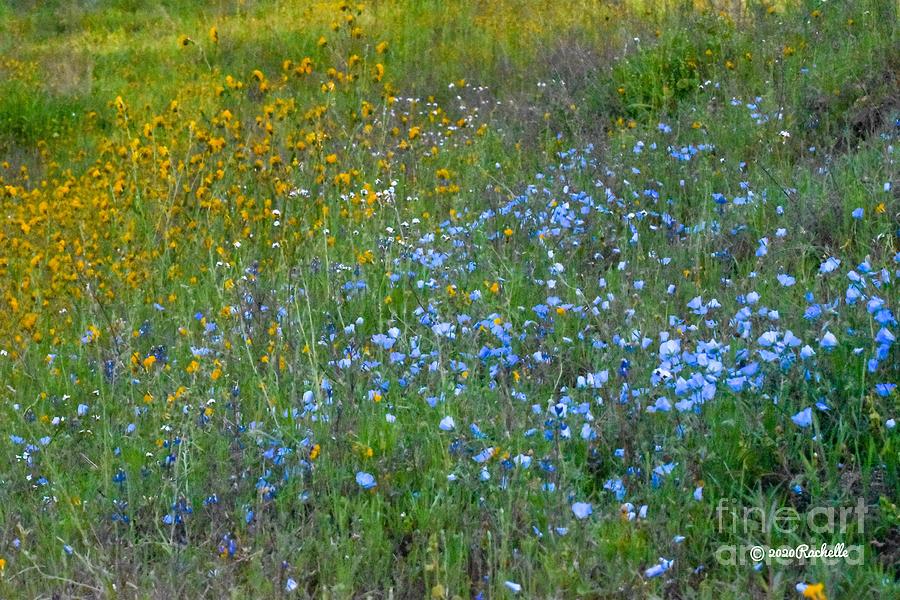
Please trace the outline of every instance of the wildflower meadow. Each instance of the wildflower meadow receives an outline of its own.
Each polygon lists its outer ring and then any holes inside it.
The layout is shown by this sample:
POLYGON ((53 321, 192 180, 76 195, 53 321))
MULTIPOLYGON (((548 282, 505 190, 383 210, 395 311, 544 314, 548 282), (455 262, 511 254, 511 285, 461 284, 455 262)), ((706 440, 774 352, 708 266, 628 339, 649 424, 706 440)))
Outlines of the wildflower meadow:
POLYGON ((290 0, 0 0, 0 598, 429 598, 433 600, 524 598, 895 598, 900 596, 898 281, 900 274, 900 21, 895 0, 370 0, 364 3, 290 0))

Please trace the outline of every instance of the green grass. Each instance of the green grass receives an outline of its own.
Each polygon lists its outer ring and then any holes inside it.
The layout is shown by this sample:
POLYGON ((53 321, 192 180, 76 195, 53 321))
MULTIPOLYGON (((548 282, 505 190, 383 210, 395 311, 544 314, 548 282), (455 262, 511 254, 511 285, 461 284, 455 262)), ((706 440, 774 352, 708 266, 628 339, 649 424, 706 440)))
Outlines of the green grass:
POLYGON ((896 389, 897 377, 897 301, 897 13, 891 2, 718 3, 707 10, 682 2, 373 2, 365 7, 249 0, 245 2, 0 2, 0 304, 8 317, 0 326, 0 450, 0 597, 483 597, 533 597, 797 598, 797 583, 822 583, 829 598, 896 595, 898 552, 896 389), (774 511, 853 507, 865 505, 864 523, 843 529, 721 526, 718 506, 774 511), (723 563, 721 548, 840 543, 864 548, 863 563, 723 563), (650 412, 646 407, 698 398, 675 380, 700 374, 716 393, 701 405, 650 412), (769 361, 761 336, 771 330, 803 340, 769 361), (662 364, 663 331, 689 353, 680 364, 662 364), (610 380, 595 390, 579 386, 579 377, 605 370, 610 380), (856 304, 847 300, 851 271, 866 281, 856 304), (362 490, 355 477, 361 471, 375 475, 377 487, 362 490), (293 74, 305 56, 315 63, 312 75, 293 74), (646 573, 662 559, 675 561, 657 578, 646 573), (740 310, 752 310, 748 335, 741 336, 740 310), (588 519, 573 515, 576 501, 593 505, 588 519), (792 420, 808 407, 814 420, 807 428, 792 420), (453 340, 431 327, 446 322, 456 326, 453 340), (692 313, 696 297, 722 305, 692 313), (391 328, 399 332, 391 349, 378 347, 391 328), (839 341, 832 350, 820 344, 828 331, 839 341), (841 260, 834 273, 821 268, 830 256, 841 260), (558 401, 568 404, 565 418, 549 411, 558 401))

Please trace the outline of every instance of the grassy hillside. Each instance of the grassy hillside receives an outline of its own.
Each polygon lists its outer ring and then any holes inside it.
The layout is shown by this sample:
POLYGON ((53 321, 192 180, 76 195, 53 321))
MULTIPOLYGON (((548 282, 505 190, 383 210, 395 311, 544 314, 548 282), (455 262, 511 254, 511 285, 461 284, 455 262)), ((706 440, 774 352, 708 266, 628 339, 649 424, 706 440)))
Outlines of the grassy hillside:
POLYGON ((0 483, 0 597, 60 597, 680 598, 891 597, 899 592, 897 279, 900 273, 897 135, 900 131, 900 39, 895 1, 667 1, 409 0, 367 2, 83 0, 0 2, 0 332, 0 483), (753 549, 843 544, 852 552, 836 559, 758 558, 753 549))

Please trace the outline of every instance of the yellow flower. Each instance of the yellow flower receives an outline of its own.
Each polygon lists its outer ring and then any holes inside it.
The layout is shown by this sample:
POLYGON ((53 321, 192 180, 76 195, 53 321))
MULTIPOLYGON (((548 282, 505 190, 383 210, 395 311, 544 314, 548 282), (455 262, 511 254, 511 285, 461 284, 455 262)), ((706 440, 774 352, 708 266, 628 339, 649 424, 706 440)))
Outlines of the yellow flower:
POLYGON ((218 44, 219 38, 218 31, 216 26, 212 26, 209 30, 208 34, 210 41, 214 44, 218 44))
POLYGON ((810 584, 805 587, 802 593, 804 598, 808 598, 812 600, 828 600, 824 592, 824 584, 820 583, 810 584))
POLYGON ((37 314, 33 313, 27 313, 21 320, 21 324, 23 328, 29 330, 33 328, 36 323, 37 319, 37 314))
POLYGON ((193 43, 193 40, 187 36, 182 34, 178 38, 178 43, 179 47, 185 47, 193 43))
POLYGON ((147 356, 147 357, 143 359, 142 364, 145 370, 149 370, 156 362, 156 356, 151 354, 147 356))

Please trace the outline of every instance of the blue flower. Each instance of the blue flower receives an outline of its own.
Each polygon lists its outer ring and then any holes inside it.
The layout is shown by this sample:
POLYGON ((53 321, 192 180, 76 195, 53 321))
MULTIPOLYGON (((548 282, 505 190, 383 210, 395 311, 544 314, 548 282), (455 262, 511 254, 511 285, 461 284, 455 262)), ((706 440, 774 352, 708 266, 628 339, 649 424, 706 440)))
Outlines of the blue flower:
POLYGON ((889 346, 892 345, 896 338, 889 330, 885 328, 881 328, 876 335, 874 339, 876 343, 889 346))
POLYGON ((366 472, 361 471, 356 473, 356 481, 359 486, 366 490, 376 487, 377 483, 375 478, 373 475, 366 472))
POLYGON ((826 349, 832 349, 837 346, 837 340, 835 336, 830 332, 826 332, 820 341, 820 346, 826 349))
POLYGON ((787 274, 782 273, 777 276, 778 282, 784 287, 788 287, 793 286, 796 282, 795 278, 787 274))
POLYGON ((878 383, 875 387, 875 392, 881 397, 887 397, 897 388, 896 384, 890 383, 878 383))
POLYGON ((432 331, 437 335, 441 337, 446 337, 451 339, 455 338, 455 326, 450 323, 439 323, 432 326, 432 331))
POLYGON ((585 519, 591 515, 593 511, 591 503, 580 502, 576 502, 571 507, 574 514, 578 519, 585 519))
POLYGON ((396 340, 392 337, 384 335, 380 333, 372 336, 372 342, 378 346, 386 350, 390 350, 393 346, 396 340))
POLYGON ((661 575, 671 568, 675 560, 668 560, 664 558, 660 557, 658 564, 645 570, 644 575, 648 578, 653 578, 661 575))
POLYGON ((802 428, 806 428, 812 425, 812 411, 811 407, 808 407, 803 410, 792 416, 791 419, 796 425, 802 428))
POLYGON ((836 270, 839 266, 841 262, 840 260, 834 257, 830 257, 821 263, 819 268, 819 272, 823 274, 830 273, 836 270))
POLYGON ((483 450, 472 458, 477 463, 485 463, 493 457, 495 450, 493 447, 488 447, 483 450))
POLYGON ((520 584, 510 581, 505 581, 504 584, 506 587, 514 593, 517 593, 521 591, 522 587, 520 584))

